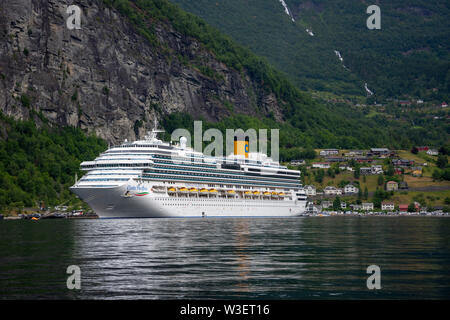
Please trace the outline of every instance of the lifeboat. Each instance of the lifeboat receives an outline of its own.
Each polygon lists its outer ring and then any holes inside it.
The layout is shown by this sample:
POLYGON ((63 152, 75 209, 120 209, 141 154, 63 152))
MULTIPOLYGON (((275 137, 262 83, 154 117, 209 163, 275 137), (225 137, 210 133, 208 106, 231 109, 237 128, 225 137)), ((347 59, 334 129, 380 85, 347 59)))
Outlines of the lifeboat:
POLYGON ((153 187, 151 190, 156 193, 164 193, 165 191, 166 190, 162 187, 153 187))
POLYGON ((230 194, 235 194, 235 191, 233 190, 228 190, 227 193, 230 194))
POLYGON ((267 191, 263 193, 265 196, 270 196, 271 194, 271 193, 267 191))
POLYGON ((217 190, 213 188, 214 189, 210 189, 209 192, 213 193, 217 193, 218 191, 217 190))
POLYGON ((167 190, 170 192, 176 192, 176 189, 173 187, 171 187, 167 190))
POLYGON ((254 195, 258 195, 261 193, 258 191, 254 191, 253 193, 254 195))
POLYGON ((182 192, 186 192, 189 190, 185 187, 181 187, 180 189, 179 187, 179 191, 182 192))
POLYGON ((286 194, 282 192, 281 191, 278 195, 281 197, 287 196, 286 195, 286 194))
POLYGON ((253 193, 250 191, 245 191, 244 194, 246 195, 250 195, 253 193))
POLYGON ((208 189, 204 188, 203 188, 199 191, 202 193, 207 193, 208 191, 208 189))
POLYGON ((277 194, 279 193, 275 192, 270 193, 272 194, 272 197, 276 197, 279 195, 277 194))
POLYGON ((190 188, 189 191, 192 192, 198 192, 198 189, 193 187, 194 188, 190 188))

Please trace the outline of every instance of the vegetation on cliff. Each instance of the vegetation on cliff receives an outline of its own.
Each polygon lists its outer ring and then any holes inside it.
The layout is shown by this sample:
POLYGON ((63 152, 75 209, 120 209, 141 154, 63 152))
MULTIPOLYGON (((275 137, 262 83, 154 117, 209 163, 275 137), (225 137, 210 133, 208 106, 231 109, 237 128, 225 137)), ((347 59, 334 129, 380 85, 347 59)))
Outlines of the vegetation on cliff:
POLYGON ((51 128, 44 124, 38 129, 33 120, 21 121, 14 120, 0 113, 0 122, 2 129, 0 133, 0 210, 8 210, 13 208, 45 206, 65 203, 69 205, 82 203, 68 189, 74 182, 76 172, 80 178, 82 174, 79 170, 81 161, 94 159, 98 154, 106 149, 106 142, 92 135, 87 135, 81 130, 73 127, 51 128))

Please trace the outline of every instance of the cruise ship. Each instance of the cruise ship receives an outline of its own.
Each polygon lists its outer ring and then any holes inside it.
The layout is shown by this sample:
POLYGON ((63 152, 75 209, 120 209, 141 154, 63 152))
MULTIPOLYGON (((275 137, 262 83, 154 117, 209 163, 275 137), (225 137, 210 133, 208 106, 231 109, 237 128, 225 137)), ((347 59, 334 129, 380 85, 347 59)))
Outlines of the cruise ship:
POLYGON ((80 168, 87 173, 69 189, 88 204, 100 218, 152 218, 175 217, 286 217, 300 215, 305 211, 307 203, 306 195, 300 183, 300 171, 289 169, 261 153, 248 153, 248 141, 239 141, 235 138, 234 153, 224 157, 207 156, 186 146, 187 138, 181 137, 179 143, 168 143, 158 139, 158 133, 162 131, 155 128, 142 140, 131 142, 126 141, 120 145, 110 147, 93 161, 83 161, 80 168))

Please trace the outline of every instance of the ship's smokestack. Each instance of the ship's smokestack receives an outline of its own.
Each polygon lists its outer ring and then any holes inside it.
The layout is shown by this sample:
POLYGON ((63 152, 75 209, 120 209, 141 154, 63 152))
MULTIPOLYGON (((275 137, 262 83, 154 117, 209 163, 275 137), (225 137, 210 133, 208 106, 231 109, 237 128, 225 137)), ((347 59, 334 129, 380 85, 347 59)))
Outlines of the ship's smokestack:
POLYGON ((242 136, 236 137, 235 135, 234 140, 234 155, 242 155, 246 157, 244 158, 248 158, 249 150, 249 138, 247 135, 245 138, 242 136))

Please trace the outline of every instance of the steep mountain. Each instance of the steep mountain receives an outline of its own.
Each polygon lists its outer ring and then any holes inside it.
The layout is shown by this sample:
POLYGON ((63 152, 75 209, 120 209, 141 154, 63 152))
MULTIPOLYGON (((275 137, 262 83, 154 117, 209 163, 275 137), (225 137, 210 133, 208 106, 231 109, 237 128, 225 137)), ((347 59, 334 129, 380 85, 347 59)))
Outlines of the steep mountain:
POLYGON ((170 0, 180 5, 184 9, 201 17, 259 55, 266 57, 273 65, 285 72, 294 83, 303 90, 315 90, 335 93, 346 96, 358 95, 365 96, 375 93, 379 100, 407 95, 427 100, 434 99, 444 101, 448 100, 450 89, 450 6, 448 1, 402 0, 385 1, 299 0, 251 0, 247 1, 235 0, 218 1, 198 0, 170 0), (381 30, 369 30, 366 25, 368 5, 377 4, 381 10, 381 30))
MULTIPOLYGON (((316 147, 366 147, 375 146, 408 147, 414 144, 441 144, 448 136, 448 128, 429 118, 411 125, 409 119, 399 119, 373 114, 343 105, 318 102, 291 84, 287 77, 245 48, 237 44, 199 18, 183 11, 166 0, 81 0, 73 2, 66 0, 7 0, 0 3, 0 111, 17 119, 33 118, 38 124, 47 119, 49 125, 77 127, 112 142, 141 137, 152 126, 154 117, 164 119, 174 113, 189 115, 194 119, 202 118, 223 128, 225 123, 231 126, 281 128, 281 148, 316 147), (70 30, 65 23, 71 13, 67 13, 68 5, 78 4, 82 10, 81 29, 70 30)), ((283 7, 289 4, 274 1, 278 9, 275 13, 292 24, 296 13, 283 7)), ((272 29, 267 38, 276 37, 277 31, 272 29)), ((244 11, 236 7, 232 11, 239 15, 244 11)), ((317 57, 325 67, 328 60, 317 57)), ((324 71, 324 82, 328 74, 324 71)))
MULTIPOLYGON (((314 157, 313 147, 362 148, 384 146, 395 148, 429 144, 439 146, 448 141, 450 131, 445 112, 438 119, 414 116, 414 122, 403 116, 403 110, 386 115, 339 103, 327 103, 313 98, 291 83, 286 75, 255 54, 194 15, 185 12, 166 0, 5 0, 0 3, 0 133, 0 209, 36 205, 41 201, 52 204, 64 202, 76 204, 78 200, 68 190, 77 173, 80 177, 79 162, 92 158, 107 147, 105 141, 115 143, 143 136, 153 125, 153 119, 157 117, 168 132, 181 127, 191 129, 194 119, 204 119, 204 128, 280 128, 280 155, 283 160, 314 157), (68 6, 74 4, 82 8, 81 29, 70 30, 66 23, 71 13, 67 13, 68 6)), ((319 83, 351 88, 352 72, 333 79, 325 58, 319 83)), ((289 8, 289 2, 275 2, 279 18, 295 24, 298 12, 289 8)), ((267 36, 276 45, 276 39, 269 31, 267 36)), ((242 10, 236 7, 234 13, 241 16, 242 10)), ((342 70, 339 59, 335 70, 342 70)), ((280 47, 280 54, 289 52, 280 47)), ((330 55, 337 60, 336 53, 330 55)))
MULTIPOLYGON (((57 0, 9 0, 0 2, 0 108, 4 113, 21 119, 28 118, 31 112, 39 113, 53 124, 74 126, 94 132, 99 136, 110 141, 116 141, 141 135, 152 126, 153 117, 175 111, 184 112, 213 121, 230 115, 231 111, 251 115, 272 113, 276 118, 281 119, 281 106, 273 93, 267 90, 246 71, 230 67, 215 57, 199 40, 178 31, 167 21, 150 17, 130 1, 105 2, 90 0, 75 1, 57 0), (82 7, 81 30, 70 30, 66 27, 67 7, 74 3, 82 7), (133 20, 133 16, 139 14, 139 20, 133 20)), ((147 4, 153 5, 159 1, 147 1, 147 4)))

